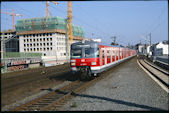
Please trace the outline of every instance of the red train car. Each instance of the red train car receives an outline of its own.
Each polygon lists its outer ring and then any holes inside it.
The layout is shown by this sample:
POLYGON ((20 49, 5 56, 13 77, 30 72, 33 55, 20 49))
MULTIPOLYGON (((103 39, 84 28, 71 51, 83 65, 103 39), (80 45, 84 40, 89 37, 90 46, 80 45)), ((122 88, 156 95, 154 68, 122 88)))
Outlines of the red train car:
POLYGON ((97 74, 102 72, 115 65, 132 57, 136 55, 136 51, 131 49, 114 46, 110 46, 102 45, 101 43, 92 40, 88 41, 78 42, 71 45, 71 56, 70 63, 71 69, 73 73, 80 72, 81 74, 81 76, 88 77, 93 76, 97 76, 97 74))

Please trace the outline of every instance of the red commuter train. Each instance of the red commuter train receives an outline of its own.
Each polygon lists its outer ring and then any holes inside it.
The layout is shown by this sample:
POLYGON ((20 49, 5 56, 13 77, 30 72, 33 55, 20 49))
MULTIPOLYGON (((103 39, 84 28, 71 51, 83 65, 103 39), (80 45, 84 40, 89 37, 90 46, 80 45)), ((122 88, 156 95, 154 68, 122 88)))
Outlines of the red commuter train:
POLYGON ((83 78, 94 76, 97 76, 99 72, 100 73, 117 64, 136 55, 136 51, 128 48, 124 48, 116 46, 107 46, 95 41, 91 40, 89 41, 85 40, 85 41, 74 43, 71 46, 71 57, 70 61, 71 71, 75 74, 76 72, 80 72, 81 74, 79 75, 83 78))

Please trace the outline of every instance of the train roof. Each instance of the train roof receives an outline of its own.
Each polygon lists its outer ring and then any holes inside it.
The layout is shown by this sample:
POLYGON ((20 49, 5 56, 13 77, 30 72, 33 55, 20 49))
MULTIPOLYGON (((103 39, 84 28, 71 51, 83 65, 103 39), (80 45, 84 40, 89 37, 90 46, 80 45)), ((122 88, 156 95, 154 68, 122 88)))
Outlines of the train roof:
MULTIPOLYGON (((125 48, 127 47, 122 47, 118 45, 112 45, 101 42, 97 42, 92 40, 84 40, 86 41, 81 41, 71 44, 73 45, 84 44, 88 44, 97 43, 99 45, 107 46, 112 47, 125 48)), ((126 48, 132 50, 134 49, 126 48)))

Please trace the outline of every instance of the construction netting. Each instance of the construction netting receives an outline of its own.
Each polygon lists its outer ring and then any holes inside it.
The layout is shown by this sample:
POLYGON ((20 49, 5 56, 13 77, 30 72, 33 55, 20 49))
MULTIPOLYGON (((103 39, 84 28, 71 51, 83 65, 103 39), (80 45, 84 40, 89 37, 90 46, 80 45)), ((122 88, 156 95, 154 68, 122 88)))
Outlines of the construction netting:
MULTIPOLYGON (((57 29, 66 31, 66 19, 61 17, 59 17, 55 16, 57 17, 46 17, 36 18, 26 19, 18 20, 15 26, 16 30, 16 32, 32 31, 50 30, 57 29)), ((83 31, 82 27, 74 25, 72 26, 73 28, 73 35, 75 36, 84 37, 84 29, 83 31)))

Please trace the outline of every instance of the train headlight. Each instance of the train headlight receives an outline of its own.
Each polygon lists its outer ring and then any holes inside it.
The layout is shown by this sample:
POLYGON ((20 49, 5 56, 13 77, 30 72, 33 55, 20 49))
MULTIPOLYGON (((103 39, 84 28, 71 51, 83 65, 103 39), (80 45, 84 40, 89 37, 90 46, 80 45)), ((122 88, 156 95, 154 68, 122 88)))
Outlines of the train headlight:
POLYGON ((75 63, 71 63, 71 66, 75 66, 75 63))
POLYGON ((91 62, 91 65, 96 65, 96 62, 91 62))
POLYGON ((72 60, 69 62, 76 62, 76 60, 72 60))

